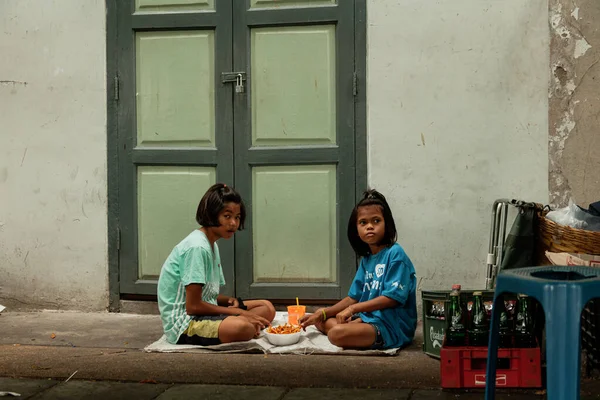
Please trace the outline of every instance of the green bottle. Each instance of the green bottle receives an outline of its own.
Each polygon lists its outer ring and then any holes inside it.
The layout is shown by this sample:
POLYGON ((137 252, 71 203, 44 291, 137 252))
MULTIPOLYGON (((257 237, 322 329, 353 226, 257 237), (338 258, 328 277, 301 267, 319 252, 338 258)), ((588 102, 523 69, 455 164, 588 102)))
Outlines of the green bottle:
POLYGON ((473 293, 473 306, 472 308, 470 328, 468 331, 468 340, 470 346, 488 346, 489 328, 486 311, 483 303, 482 292, 478 291, 473 293))
POLYGON ((455 288, 456 284, 450 294, 450 307, 448 315, 449 317, 447 323, 445 342, 445 346, 465 346, 466 332, 464 321, 464 317, 463 308, 460 301, 460 286, 457 291, 455 288))
POLYGON ((499 305, 500 316, 499 331, 499 347, 504 348, 509 348, 513 346, 513 330, 511 324, 512 320, 509 318, 507 309, 504 301, 502 300, 499 305))
POLYGON ((535 328, 533 316, 531 310, 530 298, 527 295, 521 294, 518 297, 518 304, 515 328, 515 346, 522 348, 533 348, 537 347, 535 335, 535 328))

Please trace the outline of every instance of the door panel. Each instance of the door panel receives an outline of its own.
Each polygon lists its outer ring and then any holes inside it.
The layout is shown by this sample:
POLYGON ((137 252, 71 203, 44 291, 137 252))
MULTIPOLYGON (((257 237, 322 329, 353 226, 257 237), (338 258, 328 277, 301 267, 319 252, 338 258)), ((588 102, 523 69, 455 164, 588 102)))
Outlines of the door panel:
POLYGON ((250 5, 251 9, 265 8, 269 8, 304 7, 312 7, 322 5, 331 5, 336 3, 336 0, 251 0, 250 5))
POLYGON ((215 0, 135 0, 135 10, 143 12, 161 12, 184 11, 213 11, 214 9, 215 0))
MULTIPOLYGON (((170 250, 197 226, 195 216, 199 199, 214 181, 233 182, 233 126, 232 85, 221 83, 221 72, 232 70, 231 1, 149 0, 122 0, 117 3, 119 16, 119 132, 119 224, 121 232, 119 263, 121 293, 155 295, 158 274, 170 250)), ((226 286, 223 292, 234 295, 234 240, 220 243, 226 286)))
POLYGON ((252 200, 254 215, 252 230, 254 262, 253 282, 260 283, 335 283, 337 279, 337 247, 336 170, 335 165, 310 165, 308 166, 262 166, 253 168, 253 195, 252 200))
POLYGON ((167 146, 192 147, 208 146, 215 147, 215 131, 214 66, 215 62, 214 39, 214 31, 187 31, 167 32, 140 32, 136 34, 136 65, 137 147, 167 146))
POLYGON ((356 269, 355 258, 345 236, 346 222, 354 204, 354 105, 353 94, 354 36, 354 4, 350 1, 324 6, 328 2, 294 1, 276 2, 247 0, 234 3, 234 65, 236 70, 248 72, 247 93, 234 96, 235 135, 235 184, 247 200, 249 225, 253 230, 238 233, 236 244, 236 294, 248 298, 292 299, 296 297, 318 299, 336 299, 346 294, 356 269))
POLYGON ((142 166, 137 168, 138 176, 137 180, 138 192, 137 196, 138 216, 138 225, 137 229, 139 240, 138 256, 139 264, 138 279, 142 280, 155 279, 159 275, 162 264, 172 250, 173 246, 198 227, 194 217, 196 213, 198 201, 208 187, 215 183, 215 169, 208 167, 146 166, 142 166))
POLYGON ((327 25, 257 28, 251 29, 251 45, 252 127, 252 146, 278 146, 336 144, 336 101, 335 24, 327 25))

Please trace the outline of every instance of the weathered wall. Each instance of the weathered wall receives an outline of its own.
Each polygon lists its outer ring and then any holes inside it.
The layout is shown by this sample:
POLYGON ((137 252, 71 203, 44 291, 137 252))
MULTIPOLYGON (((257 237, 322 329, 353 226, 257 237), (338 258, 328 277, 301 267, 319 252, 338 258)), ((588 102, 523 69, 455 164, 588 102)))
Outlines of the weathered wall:
POLYGON ((551 39, 551 63, 552 77, 550 85, 550 110, 549 114, 550 130, 550 191, 551 201, 554 206, 565 206, 571 197, 578 205, 586 206, 593 201, 600 200, 600 2, 596 0, 550 0, 551 39))
MULTIPOLYGON (((512 197, 548 202, 548 146, 550 142, 550 173, 551 201, 563 205, 572 194, 581 205, 600 198, 598 144, 599 92, 599 3, 595 0, 512 0, 498 1, 442 0, 434 3, 411 0, 368 1, 368 84, 369 184, 387 194, 398 222, 400 241, 416 263, 422 289, 446 288, 455 281, 467 287, 483 287, 489 229, 490 207, 495 198, 512 197), (548 128, 548 81, 550 81, 550 124, 548 128)), ((0 78, 0 304, 24 308, 69 308, 97 310, 107 307, 105 51, 105 16, 103 0, 47 0, 5 0, 0 3, 0 55, 0 78)))
POLYGON ((415 263, 421 289, 448 289, 452 283, 461 283, 466 288, 483 288, 485 284, 485 261, 489 238, 491 206, 495 199, 507 197, 542 202, 548 202, 548 121, 549 25, 547 0, 480 0, 443 0, 434 2, 407 0, 379 0, 368 2, 368 160, 370 185, 382 191, 390 200, 399 230, 399 240, 415 263))
POLYGON ((105 309, 108 303, 106 175, 105 5, 103 0, 2 0, 0 6, 0 303, 14 308, 33 308, 99 310, 105 309))

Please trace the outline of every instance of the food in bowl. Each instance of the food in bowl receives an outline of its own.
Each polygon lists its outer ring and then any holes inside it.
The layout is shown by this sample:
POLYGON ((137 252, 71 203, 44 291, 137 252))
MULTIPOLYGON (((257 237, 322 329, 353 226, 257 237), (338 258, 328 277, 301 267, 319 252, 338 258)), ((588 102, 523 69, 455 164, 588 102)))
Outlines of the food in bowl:
POLYGON ((285 323, 287 324, 276 326, 271 326, 265 330, 267 331, 265 332, 272 334, 290 334, 297 333, 301 331, 301 327, 298 325, 293 325, 289 324, 285 323))
POLYGON ((282 346, 291 345, 296 343, 300 340, 301 332, 301 327, 297 325, 283 324, 285 325, 271 326, 264 331, 267 339, 271 344, 278 346, 282 346))

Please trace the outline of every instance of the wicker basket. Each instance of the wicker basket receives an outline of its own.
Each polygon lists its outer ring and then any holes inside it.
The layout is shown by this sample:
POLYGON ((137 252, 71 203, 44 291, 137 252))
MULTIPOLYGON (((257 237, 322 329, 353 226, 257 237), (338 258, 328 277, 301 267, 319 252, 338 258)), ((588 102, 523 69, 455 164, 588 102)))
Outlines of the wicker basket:
MULTIPOLYGON (((545 255, 545 251, 589 254, 596 255, 600 254, 600 232, 590 231, 560 225, 546 218, 547 210, 538 211, 538 219, 536 251, 538 265, 552 265, 545 255)), ((582 357, 586 366, 586 376, 590 376, 592 370, 600 369, 600 348, 597 344, 600 337, 600 303, 598 298, 587 303, 582 313, 581 322, 581 347, 584 352, 582 357)))
POLYGON ((537 256, 539 265, 549 265, 551 264, 545 256, 545 251, 575 253, 596 255, 600 255, 600 232, 578 229, 566 226, 560 225, 546 218, 547 209, 538 212, 538 225, 537 256))

